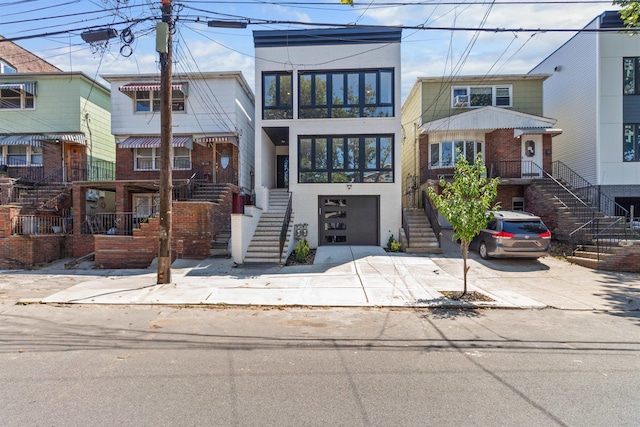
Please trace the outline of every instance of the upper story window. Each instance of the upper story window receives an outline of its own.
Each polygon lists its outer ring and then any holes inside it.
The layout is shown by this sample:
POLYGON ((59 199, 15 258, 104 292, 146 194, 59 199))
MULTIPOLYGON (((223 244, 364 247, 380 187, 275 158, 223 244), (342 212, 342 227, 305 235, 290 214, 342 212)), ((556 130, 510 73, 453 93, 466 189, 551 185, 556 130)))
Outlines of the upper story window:
POLYGON ((263 83, 262 87, 263 93, 263 119, 289 119, 293 118, 292 92, 292 73, 263 73, 263 83))
MULTIPOLYGON (((134 95, 135 105, 135 112, 160 112, 161 108, 161 94, 159 90, 137 90, 134 95)), ((172 92, 172 111, 176 112, 185 110, 185 94, 180 90, 174 89, 172 92)))
POLYGON ((623 135, 623 162, 640 162, 640 124, 624 124, 623 135))
POLYGON ((0 109, 35 109, 35 94, 36 82, 29 82, 27 83, 0 83, 0 109))
POLYGON ((508 107, 512 106, 512 85, 496 85, 494 86, 454 86, 452 89, 452 108, 475 108, 487 106, 508 107))
POLYGON ((394 178, 393 159, 393 135, 370 135, 368 136, 306 136, 300 137, 298 142, 299 154, 299 183, 386 183, 393 182, 394 178))
POLYGON ((640 65, 640 58, 636 57, 624 57, 623 60, 623 95, 636 95, 640 94, 640 83, 638 80, 640 65))
POLYGON ((307 72, 299 74, 299 118, 334 118, 357 117, 394 117, 394 79, 393 70, 387 69, 380 70, 372 70, 317 72, 307 72))
POLYGON ((4 74, 15 73, 17 72, 17 69, 13 67, 4 61, 0 59, 0 74, 4 74))

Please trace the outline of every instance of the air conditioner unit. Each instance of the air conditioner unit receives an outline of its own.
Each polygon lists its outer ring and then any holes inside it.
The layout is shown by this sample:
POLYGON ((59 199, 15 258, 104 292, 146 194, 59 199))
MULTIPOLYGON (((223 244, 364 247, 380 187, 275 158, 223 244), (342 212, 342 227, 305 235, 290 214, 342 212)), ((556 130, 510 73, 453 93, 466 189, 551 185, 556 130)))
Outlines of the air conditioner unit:
POLYGON ((468 106, 469 100, 469 96, 467 95, 457 95, 459 96, 455 96, 454 102, 454 106, 459 107, 461 107, 468 106))

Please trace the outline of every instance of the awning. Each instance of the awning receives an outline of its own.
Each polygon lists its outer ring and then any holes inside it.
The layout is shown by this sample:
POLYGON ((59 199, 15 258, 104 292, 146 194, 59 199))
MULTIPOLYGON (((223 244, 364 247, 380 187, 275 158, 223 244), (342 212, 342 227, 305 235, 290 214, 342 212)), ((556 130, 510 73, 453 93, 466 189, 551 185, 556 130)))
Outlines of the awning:
MULTIPOLYGON (((130 83, 119 87, 120 91, 129 95, 134 92, 139 91, 160 91, 160 83, 130 83)), ((172 82, 172 89, 181 91, 186 97, 188 94, 188 82, 172 82)))
POLYGON ((5 145, 29 145, 35 147, 42 147, 41 141, 42 135, 7 135, 5 136, 0 136, 0 146, 5 145))
POLYGON ((194 138, 194 141, 198 143, 226 143, 231 142, 231 138, 235 139, 235 137, 225 136, 208 136, 206 137, 200 137, 194 138))
POLYGON ((10 82, 6 83, 0 83, 0 89, 7 89, 20 90, 32 95, 36 96, 36 82, 10 82))
MULTIPOLYGON (((160 148, 160 136, 155 136, 153 137, 130 137, 119 143, 118 148, 160 148)), ((193 149, 192 136, 173 136, 173 147, 193 149)))
POLYGON ((552 128, 515 128, 514 131, 514 137, 519 137, 523 135, 547 135, 556 136, 562 134, 562 129, 552 128))
POLYGON ((36 137, 42 141, 47 141, 58 142, 63 141, 69 143, 74 143, 82 145, 86 145, 86 136, 82 133, 75 134, 49 134, 36 137))

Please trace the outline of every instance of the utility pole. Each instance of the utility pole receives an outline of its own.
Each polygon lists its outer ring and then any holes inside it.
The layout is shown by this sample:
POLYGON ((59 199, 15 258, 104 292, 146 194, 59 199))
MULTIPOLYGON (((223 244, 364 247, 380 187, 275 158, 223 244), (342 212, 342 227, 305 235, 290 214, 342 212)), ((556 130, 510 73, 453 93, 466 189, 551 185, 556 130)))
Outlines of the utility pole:
POLYGON ((172 227, 172 178, 173 156, 172 117, 172 33, 173 27, 172 0, 162 0, 162 23, 158 23, 157 30, 156 48, 160 56, 160 63, 161 83, 160 87, 161 97, 161 108, 160 115, 161 119, 160 140, 160 201, 159 224, 159 242, 157 284, 166 284, 171 283, 171 249, 172 227))

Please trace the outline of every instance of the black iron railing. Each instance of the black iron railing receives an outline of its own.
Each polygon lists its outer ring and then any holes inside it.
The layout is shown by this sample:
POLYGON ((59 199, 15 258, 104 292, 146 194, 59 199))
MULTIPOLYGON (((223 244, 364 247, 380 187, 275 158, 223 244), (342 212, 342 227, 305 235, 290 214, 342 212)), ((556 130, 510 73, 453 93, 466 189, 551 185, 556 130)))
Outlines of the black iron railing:
POLYGON ((282 262, 282 257, 287 234, 291 218, 292 208, 292 196, 289 192, 288 203, 287 208, 285 213, 279 239, 279 252, 280 262, 282 262))
POLYGON ((17 215, 11 219, 11 230, 12 234, 23 235, 61 234, 66 232, 65 222, 65 218, 57 216, 22 215, 17 215))
POLYGON ((132 212, 124 213, 100 213, 86 216, 85 220, 81 226, 81 234, 89 234, 93 235, 97 234, 112 235, 132 235, 134 229, 139 228, 139 224, 148 221, 150 217, 146 217, 140 216, 132 212))
POLYGON ((439 221, 437 209, 435 207, 425 191, 422 191, 422 202, 424 211, 438 240, 438 245, 441 249, 441 243, 442 227, 439 221))

